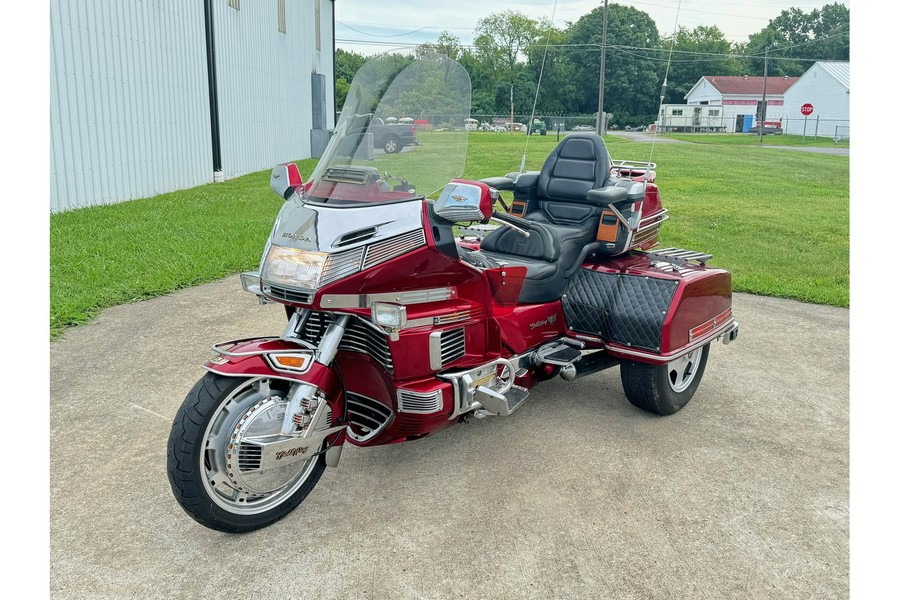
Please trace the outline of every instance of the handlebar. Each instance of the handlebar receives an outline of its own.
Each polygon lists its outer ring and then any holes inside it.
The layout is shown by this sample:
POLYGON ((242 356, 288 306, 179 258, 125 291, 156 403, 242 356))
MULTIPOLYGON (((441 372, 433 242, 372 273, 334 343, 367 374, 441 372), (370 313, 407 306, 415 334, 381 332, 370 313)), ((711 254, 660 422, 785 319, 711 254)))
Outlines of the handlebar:
POLYGON ((492 217, 527 238, 530 236, 529 230, 533 229, 531 221, 506 213, 494 210, 492 217))

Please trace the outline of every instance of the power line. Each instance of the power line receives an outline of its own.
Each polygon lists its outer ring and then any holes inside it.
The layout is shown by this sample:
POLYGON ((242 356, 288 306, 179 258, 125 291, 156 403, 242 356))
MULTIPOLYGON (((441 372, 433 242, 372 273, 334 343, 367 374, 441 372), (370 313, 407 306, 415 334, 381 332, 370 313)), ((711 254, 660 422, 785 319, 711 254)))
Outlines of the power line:
POLYGON ((349 25, 348 26, 345 22, 335 21, 345 27, 354 31, 361 34, 376 37, 390 38, 395 37, 400 37, 413 34, 422 31, 429 27, 421 27, 418 29, 407 32, 394 34, 385 34, 387 35, 369 33, 355 28, 349 25))

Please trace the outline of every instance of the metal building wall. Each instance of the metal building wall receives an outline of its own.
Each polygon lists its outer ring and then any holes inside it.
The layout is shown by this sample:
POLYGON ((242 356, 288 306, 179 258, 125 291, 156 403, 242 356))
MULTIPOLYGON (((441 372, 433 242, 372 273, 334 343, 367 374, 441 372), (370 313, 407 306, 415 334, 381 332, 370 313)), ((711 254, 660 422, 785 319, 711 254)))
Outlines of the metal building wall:
POLYGON ((51 142, 50 209, 55 211, 144 197, 210 182, 213 178, 203 3, 180 0, 133 0, 112 2, 104 0, 50 0, 50 121, 51 142))
MULTIPOLYGON (((223 175, 228 178, 270 168, 275 164, 310 157, 310 130, 312 126, 312 73, 325 74, 328 82, 333 81, 332 1, 319 0, 320 50, 316 49, 315 0, 285 0, 285 33, 279 32, 278 0, 260 0, 240 2, 237 10, 224 0, 214 3, 214 21, 219 112, 223 175)), ((329 126, 333 121, 333 83, 326 86, 326 106, 329 126)))

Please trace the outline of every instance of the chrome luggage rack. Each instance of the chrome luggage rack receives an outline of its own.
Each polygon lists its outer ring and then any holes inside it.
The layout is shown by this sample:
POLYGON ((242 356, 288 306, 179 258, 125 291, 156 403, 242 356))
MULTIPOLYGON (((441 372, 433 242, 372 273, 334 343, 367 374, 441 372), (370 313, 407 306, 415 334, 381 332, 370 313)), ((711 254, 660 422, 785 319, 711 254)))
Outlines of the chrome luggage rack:
MULTIPOLYGON (((654 172, 657 166, 656 163, 642 161, 620 160, 611 160, 612 165, 611 170, 613 175, 621 177, 627 177, 632 178, 645 175, 649 172, 654 172), (623 176, 623 171, 629 173, 623 176)), ((650 180, 652 183, 654 176, 650 180)))
POLYGON ((695 261, 701 266, 705 266, 708 261, 712 259, 712 255, 695 251, 676 248, 655 249, 645 254, 653 261, 659 261, 664 262, 678 266, 684 266, 690 261, 695 261))

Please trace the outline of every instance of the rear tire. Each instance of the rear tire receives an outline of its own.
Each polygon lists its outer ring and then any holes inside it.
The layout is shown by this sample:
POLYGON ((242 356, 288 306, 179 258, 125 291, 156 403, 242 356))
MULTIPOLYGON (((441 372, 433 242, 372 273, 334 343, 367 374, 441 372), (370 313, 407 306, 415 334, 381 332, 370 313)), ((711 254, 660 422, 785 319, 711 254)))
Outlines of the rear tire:
POLYGON ((661 415, 670 415, 682 409, 690 400, 698 388, 705 370, 711 344, 707 344, 666 365, 652 365, 633 361, 623 360, 620 365, 621 380, 626 396, 631 404, 643 410, 661 415))
POLYGON ((249 430, 254 425, 242 425, 257 422, 273 428, 258 417, 266 413, 268 423, 279 423, 277 412, 285 413, 280 400, 287 395, 287 390, 277 389, 283 382, 262 378, 226 377, 208 372, 191 390, 175 417, 168 442, 167 472, 172 491, 182 508, 195 520, 206 527, 228 533, 248 532, 268 526, 284 517, 300 504, 318 482, 326 467, 324 455, 314 456, 296 466, 274 469, 275 473, 262 476, 252 471, 242 471, 245 465, 233 464, 243 461, 229 443, 242 426, 249 430))
POLYGON ((396 136, 389 136, 385 139, 384 146, 384 151, 389 154, 394 153, 398 153, 401 151, 402 147, 399 140, 396 136))

